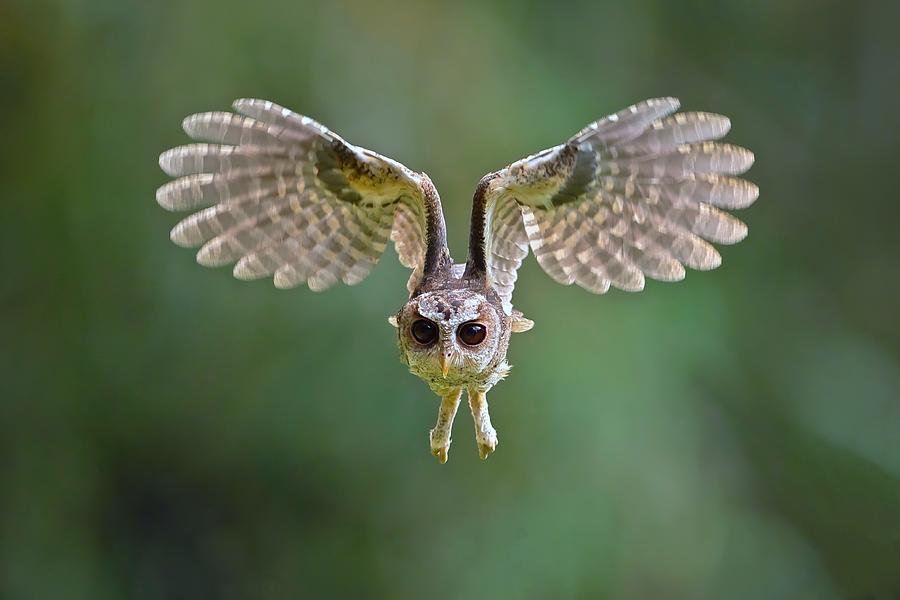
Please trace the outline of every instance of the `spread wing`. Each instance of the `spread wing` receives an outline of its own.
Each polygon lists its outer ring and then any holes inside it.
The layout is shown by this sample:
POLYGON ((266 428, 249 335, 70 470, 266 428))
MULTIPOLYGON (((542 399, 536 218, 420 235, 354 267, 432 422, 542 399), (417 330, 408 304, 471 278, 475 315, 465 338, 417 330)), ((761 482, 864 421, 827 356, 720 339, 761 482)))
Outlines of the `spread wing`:
POLYGON ((289 288, 305 283, 314 291, 324 290, 341 281, 352 286, 365 278, 380 258, 389 238, 393 240, 402 264, 414 270, 409 283, 411 290, 421 276, 428 240, 437 237, 428 231, 429 210, 440 212, 440 202, 429 179, 382 155, 351 145, 318 123, 265 100, 239 99, 232 104, 237 114, 225 112, 198 113, 184 119, 183 128, 191 138, 203 142, 177 147, 160 155, 160 168, 177 179, 157 189, 157 202, 165 209, 174 211, 199 209, 176 225, 170 236, 177 245, 200 248, 196 260, 203 266, 234 264, 234 276, 243 280, 273 276, 276 287, 289 288))
POLYGON ((720 266, 720 255, 709 242, 729 244, 742 240, 748 231, 743 223, 723 210, 748 207, 758 196, 758 187, 737 177, 753 164, 753 154, 746 149, 713 141, 726 135, 731 122, 724 116, 699 112, 675 113, 680 103, 672 97, 646 101, 592 123, 564 143, 518 161, 484 178, 475 194, 470 247, 470 270, 482 271, 509 308, 517 271, 530 247, 543 270, 560 284, 576 284, 594 293, 605 293, 611 286, 630 291, 643 290, 646 277, 667 281, 681 280, 687 267, 704 271, 720 266))

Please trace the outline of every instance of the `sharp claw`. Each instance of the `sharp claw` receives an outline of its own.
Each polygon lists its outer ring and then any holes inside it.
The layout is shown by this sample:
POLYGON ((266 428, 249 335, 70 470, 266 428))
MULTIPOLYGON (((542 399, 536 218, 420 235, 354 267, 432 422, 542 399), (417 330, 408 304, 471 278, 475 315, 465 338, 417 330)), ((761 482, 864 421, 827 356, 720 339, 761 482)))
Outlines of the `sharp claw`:
POLYGON ((432 449, 432 454, 437 457, 441 464, 445 464, 448 459, 448 447, 442 447, 440 448, 432 449))
POLYGON ((480 458, 484 460, 495 451, 498 444, 498 440, 496 431, 491 424, 486 397, 486 392, 470 387, 468 390, 470 411, 471 409, 475 427, 475 435, 480 458))
POLYGON ((450 389, 446 394, 441 396, 441 403, 436 426, 429 433, 429 441, 432 454, 437 458, 441 464, 447 463, 448 458, 449 448, 451 444, 450 433, 455 415, 458 407, 461 393, 461 388, 450 389))
POLYGON ((482 460, 487 459, 489 455, 495 451, 498 444, 498 442, 495 438, 494 440, 490 440, 486 443, 479 442, 478 446, 479 448, 479 455, 482 460))

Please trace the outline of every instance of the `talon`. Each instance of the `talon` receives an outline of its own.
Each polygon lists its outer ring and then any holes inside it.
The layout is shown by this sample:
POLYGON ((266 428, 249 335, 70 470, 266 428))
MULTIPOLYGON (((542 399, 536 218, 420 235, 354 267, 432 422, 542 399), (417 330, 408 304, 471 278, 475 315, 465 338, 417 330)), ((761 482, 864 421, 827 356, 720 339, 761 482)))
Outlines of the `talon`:
POLYGON ((431 430, 429 437, 431 448, 431 452, 439 461, 442 464, 446 463, 448 459, 450 440, 444 440, 436 439, 435 430, 431 430))
POLYGON ((461 388, 457 388, 450 391, 442 397, 437 424, 429 433, 429 439, 432 454, 437 458, 441 464, 447 463, 448 458, 449 448, 451 444, 450 433, 458 405, 461 392, 461 388))
POLYGON ((486 393, 470 387, 468 391, 469 397, 469 404, 473 417, 475 428, 475 435, 480 457, 483 460, 496 450, 498 443, 498 439, 496 431, 491 424, 486 397, 486 393))
POLYGON ((479 454, 480 458, 483 460, 487 459, 489 455, 495 451, 499 441, 495 438, 486 442, 478 442, 479 454))
POLYGON ((448 447, 441 447, 432 449, 432 454, 439 459, 440 464, 445 464, 448 459, 448 447))

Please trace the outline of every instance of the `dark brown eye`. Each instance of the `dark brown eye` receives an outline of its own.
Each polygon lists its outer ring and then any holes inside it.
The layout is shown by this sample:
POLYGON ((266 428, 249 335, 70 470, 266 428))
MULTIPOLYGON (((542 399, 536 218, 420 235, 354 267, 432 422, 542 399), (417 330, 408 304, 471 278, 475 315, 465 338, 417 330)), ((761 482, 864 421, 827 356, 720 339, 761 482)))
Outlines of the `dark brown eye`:
POLYGON ((461 341, 467 345, 472 346, 480 344, 486 338, 486 327, 480 323, 474 322, 469 322, 461 325, 458 329, 458 336, 461 341))
POLYGON ((437 326, 431 321, 424 319, 419 319, 413 323, 410 330, 413 337, 420 343, 424 345, 432 343, 437 338, 437 326))

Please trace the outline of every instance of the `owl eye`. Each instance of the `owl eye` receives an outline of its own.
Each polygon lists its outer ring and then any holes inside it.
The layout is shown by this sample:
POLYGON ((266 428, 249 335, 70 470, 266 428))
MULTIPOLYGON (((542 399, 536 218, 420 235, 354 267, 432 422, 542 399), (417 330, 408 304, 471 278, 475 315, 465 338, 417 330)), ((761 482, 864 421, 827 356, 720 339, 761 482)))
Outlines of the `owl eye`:
POLYGON ((437 338, 437 326, 432 322, 426 319, 418 319, 411 326, 410 331, 415 340, 424 345, 432 343, 437 338))
POLYGON ((457 334, 460 340, 466 345, 473 346, 480 344, 486 338, 486 327, 480 323, 474 322, 468 322, 461 325, 458 329, 457 334))

